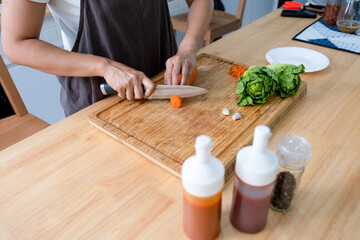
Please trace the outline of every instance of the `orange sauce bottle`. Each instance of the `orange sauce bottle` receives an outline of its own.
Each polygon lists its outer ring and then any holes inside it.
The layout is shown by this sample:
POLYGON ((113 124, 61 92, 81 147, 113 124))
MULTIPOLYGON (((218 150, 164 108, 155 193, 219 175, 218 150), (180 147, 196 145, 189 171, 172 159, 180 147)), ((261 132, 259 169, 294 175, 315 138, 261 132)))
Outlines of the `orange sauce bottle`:
POLYGON ((191 157, 184 162, 182 169, 183 197, 183 227, 186 234, 190 239, 205 240, 210 240, 216 238, 220 231, 221 211, 221 205, 222 193, 224 182, 225 169, 221 161, 211 155, 212 142, 209 136, 202 135, 197 138, 195 146, 196 150, 196 155, 191 157))
POLYGON ((190 239, 214 239, 218 235, 220 231, 221 209, 221 202, 222 192, 217 193, 213 196, 205 198, 197 197, 190 194, 184 190, 183 203, 183 212, 184 220, 183 218, 184 229, 190 239))

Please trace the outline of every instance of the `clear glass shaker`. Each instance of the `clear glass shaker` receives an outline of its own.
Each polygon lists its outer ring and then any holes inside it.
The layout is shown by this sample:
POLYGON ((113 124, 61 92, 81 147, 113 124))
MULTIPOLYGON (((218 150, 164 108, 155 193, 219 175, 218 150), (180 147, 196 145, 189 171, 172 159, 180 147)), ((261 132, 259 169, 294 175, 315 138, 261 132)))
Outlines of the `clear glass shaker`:
POLYGON ((347 33, 353 33, 357 31, 360 27, 360 0, 343 0, 337 19, 337 26, 340 31, 347 33))
POLYGON ((311 146, 309 142, 305 139, 301 137, 297 136, 287 136, 282 139, 279 144, 277 150, 276 154, 279 160, 279 167, 277 172, 277 176, 275 186, 272 194, 271 201, 271 208, 277 211, 286 212, 290 210, 294 203, 295 199, 305 167, 311 157, 311 146))
POLYGON ((342 0, 327 0, 325 8, 325 11, 323 19, 324 24, 336 26, 337 19, 338 15, 341 5, 342 0))

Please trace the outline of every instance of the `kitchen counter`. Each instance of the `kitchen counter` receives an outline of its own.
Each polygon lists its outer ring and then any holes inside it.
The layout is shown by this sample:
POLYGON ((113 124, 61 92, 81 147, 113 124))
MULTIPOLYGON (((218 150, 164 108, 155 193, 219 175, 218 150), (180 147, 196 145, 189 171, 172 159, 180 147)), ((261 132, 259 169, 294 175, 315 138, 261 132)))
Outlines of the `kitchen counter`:
MULTIPOLYGON (((88 121, 88 114, 107 106, 116 95, 112 96, 85 109, 0 152, 0 239, 187 239, 182 229, 182 191, 181 180, 120 143, 91 126, 88 121)), ((269 146, 274 151, 282 136, 297 135, 308 139, 313 149, 313 155, 305 170, 296 202, 292 210, 285 214, 269 210, 267 225, 263 231, 257 234, 246 234, 236 231, 229 222, 229 214, 232 195, 233 177, 224 189, 220 239, 360 239, 360 233, 360 139, 360 77, 359 73, 360 59, 358 55, 295 41, 290 39, 315 20, 312 19, 281 18, 278 10, 211 44, 200 51, 250 65, 266 65, 265 54, 268 50, 278 47, 295 46, 313 49, 327 55, 331 61, 329 67, 319 72, 303 74, 302 79, 308 83, 308 95, 274 130, 269 146)))

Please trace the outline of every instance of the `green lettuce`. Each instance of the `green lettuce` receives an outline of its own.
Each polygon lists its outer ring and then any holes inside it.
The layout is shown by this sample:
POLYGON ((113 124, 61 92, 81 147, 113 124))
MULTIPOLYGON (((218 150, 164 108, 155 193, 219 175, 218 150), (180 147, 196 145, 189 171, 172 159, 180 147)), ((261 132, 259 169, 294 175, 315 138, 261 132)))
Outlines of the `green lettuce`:
POLYGON ((255 65, 256 66, 250 66, 249 68, 240 78, 237 85, 236 94, 239 95, 239 99, 237 103, 240 106, 254 105, 256 103, 265 103, 267 98, 277 90, 278 86, 278 79, 274 71, 269 68, 263 66, 259 66, 255 65))
POLYGON ((303 64, 297 66, 290 64, 271 64, 273 65, 269 65, 266 67, 274 71, 278 78, 279 84, 279 85, 278 89, 281 97, 287 97, 292 95, 296 93, 299 89, 301 83, 301 79, 299 75, 300 73, 304 73, 305 68, 303 64))

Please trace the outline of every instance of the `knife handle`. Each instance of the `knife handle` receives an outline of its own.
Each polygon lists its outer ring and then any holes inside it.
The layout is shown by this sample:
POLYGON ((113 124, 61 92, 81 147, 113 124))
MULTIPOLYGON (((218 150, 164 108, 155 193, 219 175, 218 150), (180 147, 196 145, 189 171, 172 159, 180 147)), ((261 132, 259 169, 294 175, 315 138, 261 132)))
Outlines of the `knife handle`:
POLYGON ((100 83, 100 89, 103 95, 107 95, 116 94, 117 92, 106 83, 102 83, 101 85, 100 83))
MULTIPOLYGON (((102 83, 101 85, 100 83, 100 89, 103 95, 109 95, 115 94, 119 93, 112 88, 106 83, 102 83)), ((144 85, 142 85, 143 90, 144 94, 146 90, 144 85)))

